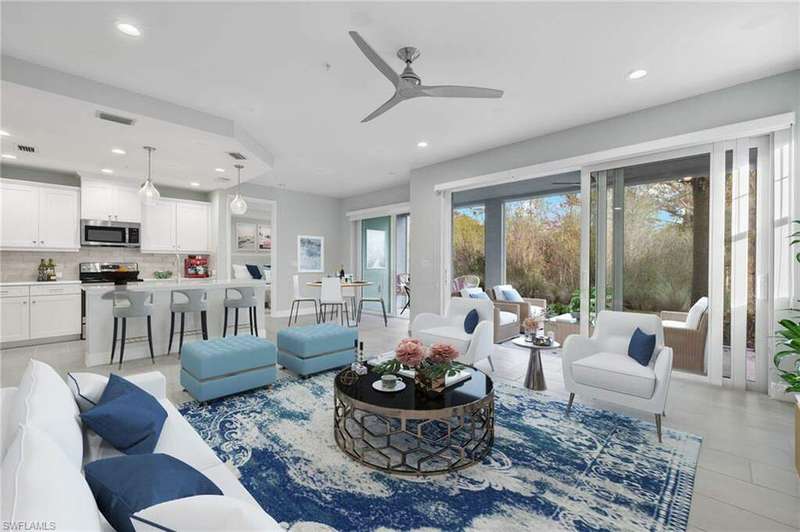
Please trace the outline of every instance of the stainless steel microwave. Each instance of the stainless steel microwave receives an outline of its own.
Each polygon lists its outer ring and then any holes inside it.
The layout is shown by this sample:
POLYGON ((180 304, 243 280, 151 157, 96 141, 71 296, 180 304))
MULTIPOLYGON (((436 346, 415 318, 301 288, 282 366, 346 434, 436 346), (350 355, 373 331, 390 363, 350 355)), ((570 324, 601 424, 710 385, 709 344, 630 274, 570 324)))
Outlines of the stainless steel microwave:
POLYGON ((125 247, 136 248, 140 247, 140 224, 124 222, 101 220, 92 220, 82 219, 80 224, 81 236, 81 246, 125 247))

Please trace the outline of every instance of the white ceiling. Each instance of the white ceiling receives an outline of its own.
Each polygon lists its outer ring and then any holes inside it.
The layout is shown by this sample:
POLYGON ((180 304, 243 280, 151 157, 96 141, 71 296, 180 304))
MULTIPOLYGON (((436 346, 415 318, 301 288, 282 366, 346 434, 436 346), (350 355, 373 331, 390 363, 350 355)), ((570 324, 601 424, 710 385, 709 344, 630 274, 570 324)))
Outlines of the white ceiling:
POLYGON ((766 4, 644 3, 296 3, 3 3, 2 52, 8 55, 235 120, 275 156, 274 168, 258 181, 342 197, 407 181, 409 169, 797 68, 800 64, 797 3, 766 4), (423 51, 414 68, 425 83, 487 86, 506 90, 502 100, 419 99, 405 102, 372 122, 360 124, 362 118, 391 96, 392 87, 364 57, 346 33, 355 29, 398 71, 403 65, 393 55, 400 46, 414 45, 423 51), (124 37, 113 26, 120 20, 136 23, 143 30, 140 38, 124 37), (625 74, 635 68, 646 68, 650 74, 640 81, 628 81, 625 74), (415 147, 423 139, 429 142, 427 150, 415 147))
POLYGON ((2 127, 10 136, 0 137, 2 153, 16 155, 16 160, 3 159, 3 162, 49 169, 74 171, 82 175, 93 174, 142 182, 146 176, 147 158, 143 145, 154 145, 152 169, 154 183, 206 191, 229 187, 236 182, 235 161, 226 153, 234 151, 244 154, 242 181, 246 181, 267 171, 269 167, 233 138, 144 116, 3 81, 0 85, 2 97, 0 104, 2 127), (135 119, 135 126, 126 126, 101 120, 95 116, 98 110, 135 119), (38 151, 32 154, 20 152, 18 144, 33 145, 38 151), (111 153, 113 148, 123 149, 127 154, 122 155, 111 153), (103 169, 113 170, 111 175, 102 173, 103 169), (228 177, 230 182, 220 182, 221 177, 228 177), (225 172, 216 172, 219 167, 225 172))

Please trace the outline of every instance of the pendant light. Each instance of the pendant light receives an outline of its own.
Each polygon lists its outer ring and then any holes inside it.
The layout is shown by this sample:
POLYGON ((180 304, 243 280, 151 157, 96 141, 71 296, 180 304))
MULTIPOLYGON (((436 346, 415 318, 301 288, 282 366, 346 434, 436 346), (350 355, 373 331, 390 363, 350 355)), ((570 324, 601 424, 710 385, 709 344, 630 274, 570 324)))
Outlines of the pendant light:
POLYGON ((242 196, 240 191, 241 179, 241 170, 244 166, 240 164, 234 165, 237 170, 237 189, 236 194, 230 204, 231 212, 235 215, 242 215, 246 213, 247 209, 247 204, 242 196))
POLYGON ((157 204, 160 198, 160 194, 152 182, 151 169, 151 159, 152 153, 156 148, 149 146, 144 146, 143 149, 147 151, 148 166, 147 167, 147 178, 145 182, 139 190, 139 195, 142 202, 146 205, 151 206, 157 204))

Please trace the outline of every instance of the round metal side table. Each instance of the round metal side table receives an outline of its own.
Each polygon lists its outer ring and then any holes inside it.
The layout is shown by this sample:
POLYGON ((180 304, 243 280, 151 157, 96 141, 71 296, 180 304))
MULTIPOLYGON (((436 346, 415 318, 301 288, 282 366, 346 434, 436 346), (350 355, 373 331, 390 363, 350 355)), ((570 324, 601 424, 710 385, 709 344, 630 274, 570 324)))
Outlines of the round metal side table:
POLYGON ((355 460, 367 466, 394 474, 427 476, 446 473, 465 468, 479 462, 490 453, 494 439, 494 392, 491 378, 477 369, 469 368, 470 378, 446 388, 441 394, 430 395, 417 389, 413 378, 400 376, 406 385, 403 390, 395 392, 376 391, 371 385, 381 377, 371 370, 351 385, 345 385, 341 380, 341 373, 336 377, 334 387, 334 432, 336 443, 342 451, 355 460))
POLYGON ((512 340, 513 345, 530 349, 530 355, 524 385, 528 388, 537 391, 543 391, 547 389, 541 358, 541 351, 560 348, 561 344, 555 341, 551 345, 545 346, 536 345, 526 340, 524 334, 512 340))

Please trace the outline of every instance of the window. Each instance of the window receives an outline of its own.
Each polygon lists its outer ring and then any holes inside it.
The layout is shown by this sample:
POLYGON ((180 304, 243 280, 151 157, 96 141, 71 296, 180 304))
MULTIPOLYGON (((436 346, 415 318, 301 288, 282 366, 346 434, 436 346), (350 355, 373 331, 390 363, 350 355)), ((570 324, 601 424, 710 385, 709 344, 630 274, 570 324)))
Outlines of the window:
POLYGON ((480 277, 483 283, 485 279, 485 207, 481 205, 454 207, 453 212, 452 235, 452 251, 453 271, 452 278, 456 278, 465 275, 476 275, 480 277))

